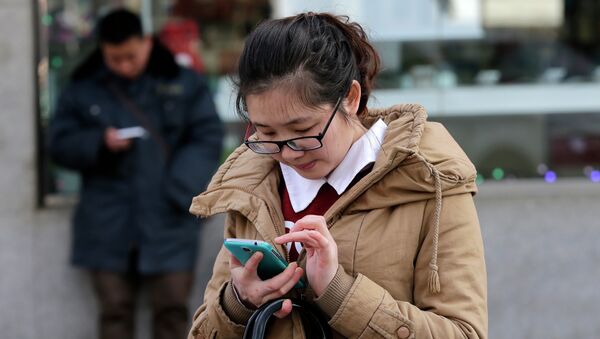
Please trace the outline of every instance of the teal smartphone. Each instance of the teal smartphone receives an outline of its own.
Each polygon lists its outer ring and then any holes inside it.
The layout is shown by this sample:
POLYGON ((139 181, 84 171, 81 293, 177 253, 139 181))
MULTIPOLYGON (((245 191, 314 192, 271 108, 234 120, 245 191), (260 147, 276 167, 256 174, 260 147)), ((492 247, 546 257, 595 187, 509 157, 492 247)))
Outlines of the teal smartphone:
MULTIPOLYGON (((228 238, 224 240, 224 245, 244 266, 247 261, 254 253, 259 252, 263 253, 263 257, 260 262, 257 271, 259 277, 264 280, 271 278, 280 273, 287 268, 288 264, 286 260, 268 243, 263 241, 250 239, 228 238)), ((294 287, 297 288, 304 288, 305 286, 303 279, 300 279, 294 287)))

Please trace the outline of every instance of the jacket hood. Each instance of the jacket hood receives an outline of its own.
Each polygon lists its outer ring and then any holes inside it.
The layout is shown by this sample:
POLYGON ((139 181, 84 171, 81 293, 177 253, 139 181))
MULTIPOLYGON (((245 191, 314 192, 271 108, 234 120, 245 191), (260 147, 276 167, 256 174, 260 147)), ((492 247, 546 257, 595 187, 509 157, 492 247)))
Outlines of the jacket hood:
MULTIPOLYGON (((159 78, 171 79, 178 76, 180 69, 175 60, 173 55, 157 38, 153 38, 153 45, 148 63, 146 67, 146 72, 159 78)), ((84 79, 94 75, 106 68, 100 47, 96 47, 84 61, 75 69, 71 75, 71 79, 75 81, 84 79)))
POLYGON ((468 192, 475 194, 477 190, 475 183, 476 171, 474 166, 461 148, 441 124, 427 121, 427 113, 421 105, 413 104, 403 104, 384 109, 371 109, 362 119, 364 125, 368 128, 380 118, 389 126, 387 131, 371 175, 376 176, 370 180, 369 191, 354 203, 353 209, 364 209, 381 208, 406 203, 430 199, 436 191, 436 176, 439 176, 439 187, 443 196, 468 192))

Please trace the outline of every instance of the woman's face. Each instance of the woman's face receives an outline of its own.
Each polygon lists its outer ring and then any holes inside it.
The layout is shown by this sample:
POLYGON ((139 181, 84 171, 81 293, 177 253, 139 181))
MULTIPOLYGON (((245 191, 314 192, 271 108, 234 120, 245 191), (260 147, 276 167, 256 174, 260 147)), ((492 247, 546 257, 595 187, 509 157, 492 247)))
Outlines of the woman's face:
MULTIPOLYGON (((259 94, 249 95, 246 98, 249 119, 255 127, 258 140, 265 141, 278 141, 305 136, 317 136, 322 132, 333 112, 334 105, 328 104, 317 107, 306 107, 296 98, 290 96, 289 92, 281 89, 274 89, 259 94)), ((286 146, 279 153, 270 155, 276 160, 293 168, 302 176, 308 179, 318 179, 326 176, 334 170, 344 158, 350 147, 364 132, 357 122, 353 123, 343 117, 344 100, 341 104, 322 140, 323 147, 309 151, 295 151, 286 146)), ((355 111, 349 118, 357 117, 355 111)))

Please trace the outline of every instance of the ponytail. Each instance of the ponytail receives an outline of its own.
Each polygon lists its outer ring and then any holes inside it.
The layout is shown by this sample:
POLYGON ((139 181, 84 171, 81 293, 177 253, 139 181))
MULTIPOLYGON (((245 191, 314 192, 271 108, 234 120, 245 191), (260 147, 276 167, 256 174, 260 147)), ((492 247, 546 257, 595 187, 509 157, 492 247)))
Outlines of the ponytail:
POLYGON ((374 48, 369 42, 367 35, 362 27, 357 22, 350 22, 348 16, 333 16, 329 14, 321 14, 325 20, 339 29, 346 37, 352 50, 360 76, 357 80, 360 84, 361 88, 361 94, 360 103, 358 109, 359 114, 367 111, 367 103, 374 86, 375 77, 380 72, 380 59, 378 54, 374 48))

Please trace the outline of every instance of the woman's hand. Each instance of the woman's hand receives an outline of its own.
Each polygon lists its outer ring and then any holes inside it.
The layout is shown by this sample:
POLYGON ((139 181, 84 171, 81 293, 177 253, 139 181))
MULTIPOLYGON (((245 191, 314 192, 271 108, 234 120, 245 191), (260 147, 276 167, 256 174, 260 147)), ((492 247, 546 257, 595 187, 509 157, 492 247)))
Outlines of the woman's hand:
MULTIPOLYGON (((295 262, 290 264, 283 272, 269 279, 263 281, 258 277, 257 270, 259 264, 263 257, 262 252, 256 252, 248 260, 244 266, 231 254, 229 264, 233 286, 241 300, 248 307, 253 308, 257 308, 269 301, 281 297, 287 293, 293 288, 303 275, 303 269, 297 266, 295 262)), ((292 311, 292 304, 289 299, 284 301, 281 310, 273 314, 281 319, 286 316, 292 311)))
POLYGON ((297 221, 287 234, 274 239, 279 244, 291 242, 302 242, 307 254, 307 258, 306 271, 308 280, 310 284, 317 296, 322 295, 327 287, 333 279, 338 268, 338 259, 337 246, 328 229, 325 220, 322 216, 308 215, 297 221))

